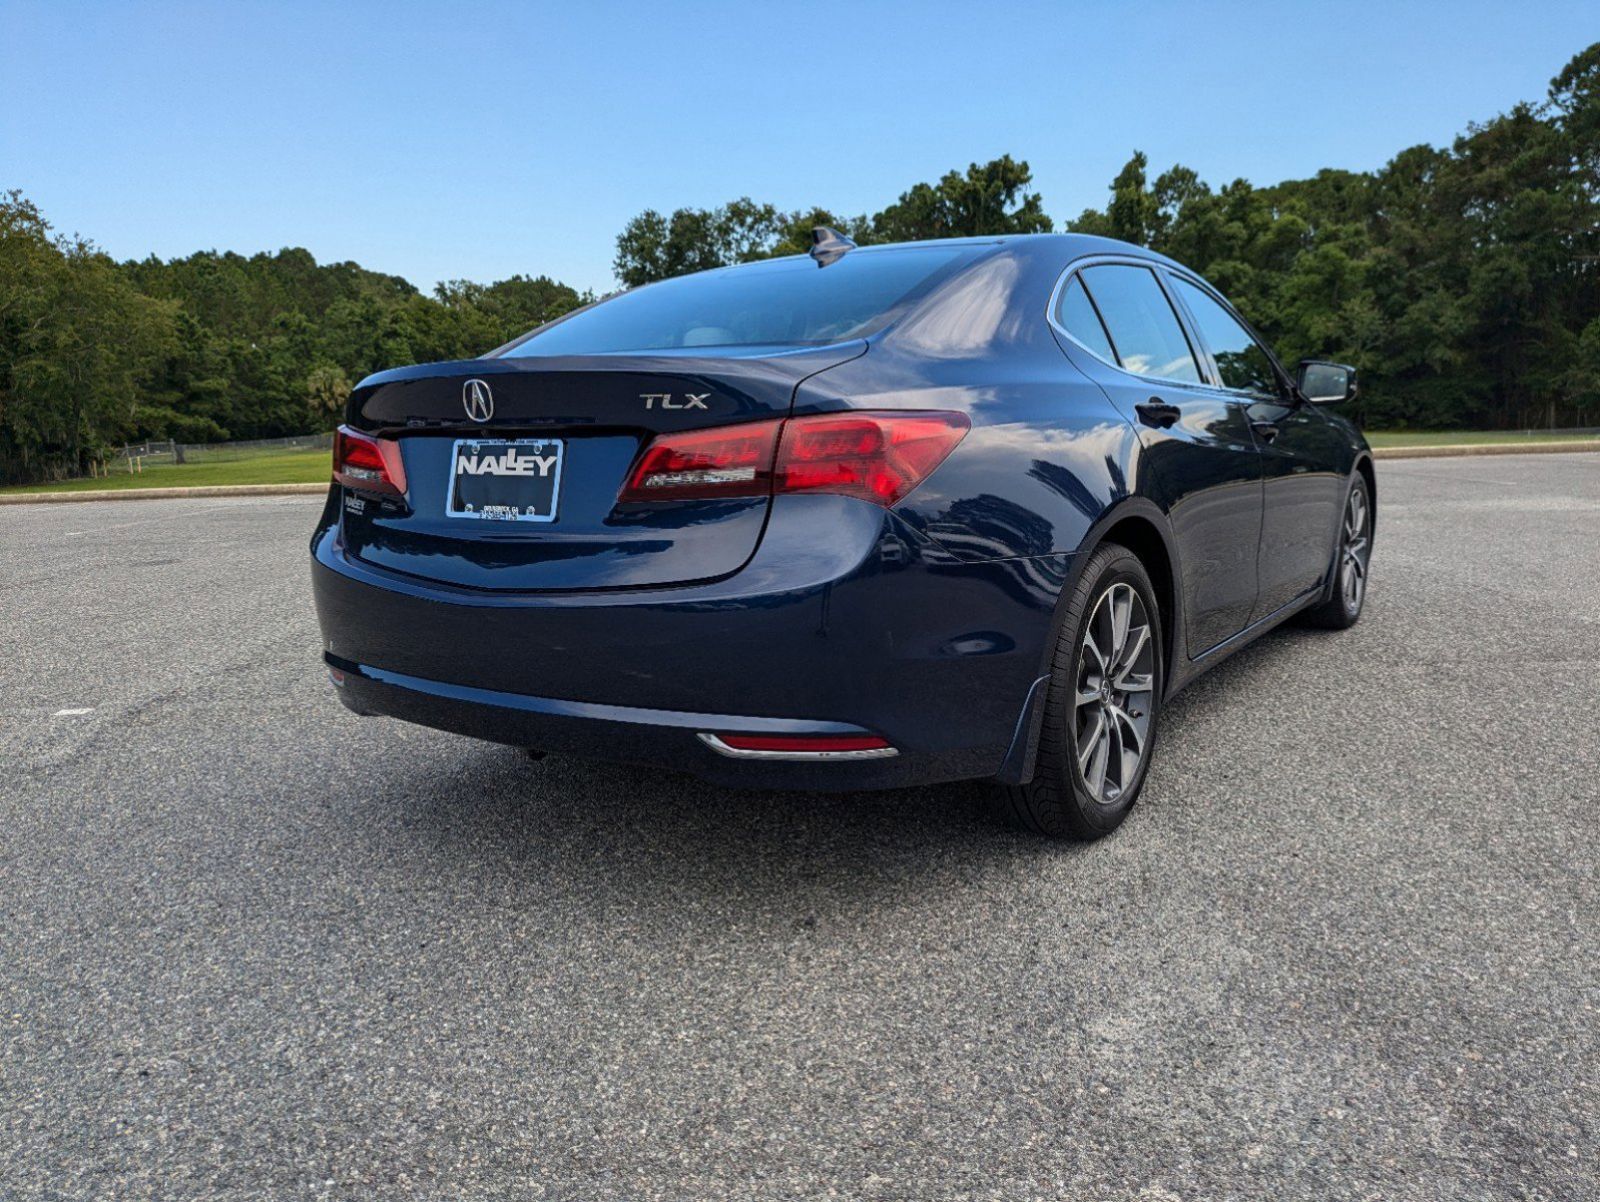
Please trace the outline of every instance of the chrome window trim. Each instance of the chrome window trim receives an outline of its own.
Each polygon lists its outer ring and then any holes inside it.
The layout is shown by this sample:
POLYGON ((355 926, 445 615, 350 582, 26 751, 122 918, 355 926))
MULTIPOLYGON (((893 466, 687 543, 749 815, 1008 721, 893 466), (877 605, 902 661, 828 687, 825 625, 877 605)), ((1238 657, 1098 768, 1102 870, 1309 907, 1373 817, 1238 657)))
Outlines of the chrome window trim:
MULTIPOLYGON (((1098 254, 1085 256, 1071 261, 1060 274, 1047 302, 1046 319, 1049 326, 1098 362, 1127 377, 1158 387, 1215 391, 1217 386, 1205 378, 1212 367, 1209 352, 1202 354, 1186 321, 1187 313, 1179 310, 1160 275, 1165 263, 1128 255, 1098 254), (1201 376, 1201 380, 1194 382, 1141 374, 1130 371, 1118 363, 1108 361, 1078 339, 1056 319, 1061 296, 1071 279, 1084 269, 1103 265, 1117 265, 1141 267, 1150 271, 1167 300, 1201 376)), ((1098 302, 1094 302, 1092 292, 1085 283, 1085 290, 1098 314, 1098 302)), ((1106 327, 1107 338, 1115 348, 1115 338, 1106 327)))

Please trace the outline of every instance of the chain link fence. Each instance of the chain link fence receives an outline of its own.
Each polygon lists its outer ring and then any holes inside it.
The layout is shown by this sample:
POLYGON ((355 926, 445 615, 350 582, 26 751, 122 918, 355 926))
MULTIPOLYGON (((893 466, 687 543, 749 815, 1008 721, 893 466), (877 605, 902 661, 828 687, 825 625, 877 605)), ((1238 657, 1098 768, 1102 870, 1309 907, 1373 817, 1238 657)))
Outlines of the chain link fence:
POLYGON ((124 445, 116 454, 119 460, 144 466, 159 464, 219 463, 258 458, 280 453, 315 451, 331 451, 334 434, 330 433, 206 444, 189 444, 166 440, 124 445))

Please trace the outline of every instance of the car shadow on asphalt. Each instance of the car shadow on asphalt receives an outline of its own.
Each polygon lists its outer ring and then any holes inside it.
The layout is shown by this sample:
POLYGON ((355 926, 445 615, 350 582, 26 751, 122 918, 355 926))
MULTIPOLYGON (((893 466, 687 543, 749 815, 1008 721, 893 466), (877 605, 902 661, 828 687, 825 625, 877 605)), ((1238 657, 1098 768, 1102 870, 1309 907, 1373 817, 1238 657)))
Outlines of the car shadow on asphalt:
MULTIPOLYGON (((534 762, 516 749, 450 740, 390 792, 397 807, 382 810, 431 851, 459 863, 436 865, 446 871, 534 874, 549 885, 566 876, 592 890, 597 880, 628 881, 625 892, 637 898, 651 883, 676 889, 694 881, 716 893, 734 883, 743 892, 791 891, 875 895, 942 873, 981 865, 985 873, 1098 853, 1112 844, 1080 845, 1042 839, 1009 829, 996 816, 993 784, 981 781, 874 792, 828 793, 734 790, 654 769, 555 756, 534 762)), ((1279 671, 1303 641, 1319 635, 1293 628, 1272 634, 1221 664, 1173 701, 1164 719, 1163 742, 1180 741, 1197 713, 1226 694, 1249 688, 1252 676, 1279 671)), ((1134 814, 1130 832, 1146 821, 1163 821, 1159 805, 1134 814)))

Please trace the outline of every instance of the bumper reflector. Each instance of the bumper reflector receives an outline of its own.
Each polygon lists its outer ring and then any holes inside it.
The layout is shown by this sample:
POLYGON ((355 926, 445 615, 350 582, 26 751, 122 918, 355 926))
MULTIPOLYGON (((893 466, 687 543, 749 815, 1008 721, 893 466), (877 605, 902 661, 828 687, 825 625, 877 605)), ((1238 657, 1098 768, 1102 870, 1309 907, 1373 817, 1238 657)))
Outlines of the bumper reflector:
POLYGON ((736 758, 750 758, 796 760, 823 760, 885 758, 897 755, 899 751, 878 735, 811 735, 699 733, 699 739, 719 754, 736 758))

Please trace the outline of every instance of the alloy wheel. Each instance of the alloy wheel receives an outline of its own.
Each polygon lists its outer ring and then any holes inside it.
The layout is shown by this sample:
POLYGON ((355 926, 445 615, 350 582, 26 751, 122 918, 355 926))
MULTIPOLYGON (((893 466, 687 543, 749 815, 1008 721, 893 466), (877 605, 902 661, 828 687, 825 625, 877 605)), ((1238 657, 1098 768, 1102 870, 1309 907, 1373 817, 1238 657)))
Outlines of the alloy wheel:
POLYGON ((1086 626, 1078 661, 1074 735, 1077 761, 1086 788, 1100 804, 1114 804, 1134 785, 1149 748, 1149 732, 1155 697, 1155 647, 1148 611, 1138 592, 1128 583, 1114 583, 1101 594, 1086 626))
POLYGON ((1346 610, 1352 614, 1359 612, 1364 598, 1370 551, 1370 509, 1363 488, 1357 487, 1351 491, 1346 511, 1342 537, 1339 581, 1341 593, 1346 610))

